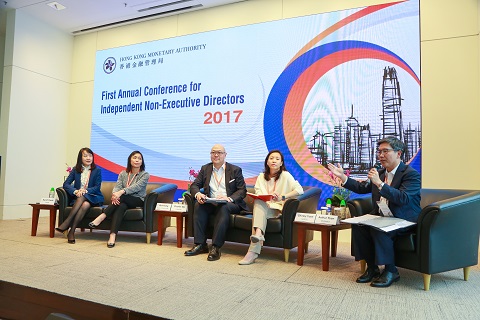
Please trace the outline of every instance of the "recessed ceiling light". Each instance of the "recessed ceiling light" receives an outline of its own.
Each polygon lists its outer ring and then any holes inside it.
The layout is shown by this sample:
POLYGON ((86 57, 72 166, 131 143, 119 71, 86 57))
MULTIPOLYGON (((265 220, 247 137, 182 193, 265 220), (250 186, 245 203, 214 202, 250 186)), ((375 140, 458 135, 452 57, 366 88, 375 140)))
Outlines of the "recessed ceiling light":
POLYGON ((47 3, 47 5, 54 9, 59 11, 67 8, 61 4, 57 2, 50 2, 52 3, 47 3))

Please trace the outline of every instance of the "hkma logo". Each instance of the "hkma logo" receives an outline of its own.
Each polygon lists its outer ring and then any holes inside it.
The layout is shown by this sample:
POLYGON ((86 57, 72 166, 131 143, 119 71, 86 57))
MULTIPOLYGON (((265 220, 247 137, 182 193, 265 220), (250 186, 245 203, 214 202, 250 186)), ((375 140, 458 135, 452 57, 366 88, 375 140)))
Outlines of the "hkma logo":
POLYGON ((103 71, 108 74, 110 74, 115 70, 116 66, 116 62, 115 58, 112 57, 108 57, 104 62, 103 67, 103 71))

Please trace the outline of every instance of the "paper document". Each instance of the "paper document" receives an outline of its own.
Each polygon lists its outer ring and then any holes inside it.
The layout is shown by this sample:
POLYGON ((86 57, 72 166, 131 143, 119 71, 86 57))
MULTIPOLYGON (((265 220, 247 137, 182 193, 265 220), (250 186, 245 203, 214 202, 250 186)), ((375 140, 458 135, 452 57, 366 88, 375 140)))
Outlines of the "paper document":
POLYGON ((360 216, 346 219, 341 221, 352 224, 367 225, 386 232, 392 231, 398 229, 404 228, 410 226, 417 224, 412 222, 402 219, 394 217, 385 217, 368 214, 360 216))
POLYGON ((390 210, 386 202, 384 201, 377 201, 377 205, 378 205, 380 210, 383 215, 383 216, 388 217, 393 217, 393 213, 390 210))

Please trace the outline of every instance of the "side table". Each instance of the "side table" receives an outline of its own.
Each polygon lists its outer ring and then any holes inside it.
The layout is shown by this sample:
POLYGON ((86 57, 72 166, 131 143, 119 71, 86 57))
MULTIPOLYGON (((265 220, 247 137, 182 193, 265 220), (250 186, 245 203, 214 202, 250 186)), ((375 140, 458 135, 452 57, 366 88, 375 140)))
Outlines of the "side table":
POLYGON ((306 230, 313 230, 321 232, 322 256, 322 267, 323 271, 329 271, 330 244, 331 244, 331 256, 335 258, 337 250, 338 234, 338 230, 348 229, 351 228, 351 225, 347 223, 342 223, 335 225, 326 225, 309 223, 297 222, 295 220, 294 224, 298 227, 298 248, 297 265, 302 266, 304 261, 304 250, 306 234, 306 230))
POLYGON ((34 204, 28 204, 33 207, 32 208, 32 221, 31 236, 36 236, 38 225, 40 210, 49 210, 50 212, 50 232, 49 234, 50 238, 54 238, 54 231, 56 219, 56 215, 58 207, 59 207, 58 204, 53 205, 49 204, 42 204, 36 203, 34 204))
MULTIPOLYGON (((183 222, 183 218, 185 218, 185 225, 188 225, 188 212, 163 211, 158 211, 156 210, 153 212, 158 214, 158 237, 157 244, 162 245, 163 235, 164 237, 163 230, 163 218, 167 216, 168 217, 176 217, 177 239, 177 247, 180 248, 182 247, 182 238, 183 222)), ((187 233, 187 229, 185 229, 185 237, 187 240, 188 236, 187 233)))

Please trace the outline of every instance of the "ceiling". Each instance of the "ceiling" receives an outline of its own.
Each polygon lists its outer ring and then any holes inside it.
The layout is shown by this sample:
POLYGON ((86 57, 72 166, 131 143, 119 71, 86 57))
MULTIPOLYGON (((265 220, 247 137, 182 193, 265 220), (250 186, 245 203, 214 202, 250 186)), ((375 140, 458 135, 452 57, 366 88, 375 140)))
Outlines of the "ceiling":
POLYGON ((19 10, 46 22, 55 27, 71 34, 77 34, 95 31, 116 26, 187 12, 238 2, 246 1, 248 0, 50 0, 46 1, 36 0, 0 0, 0 18, 5 17, 5 12, 9 9, 15 9, 19 10), (56 10, 62 6, 66 8, 62 10, 56 10))

